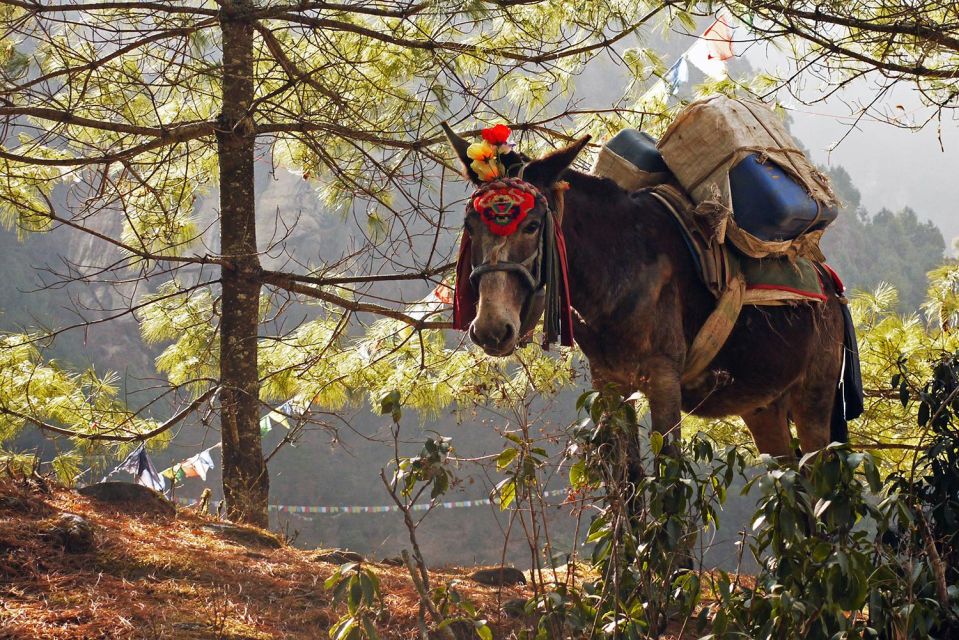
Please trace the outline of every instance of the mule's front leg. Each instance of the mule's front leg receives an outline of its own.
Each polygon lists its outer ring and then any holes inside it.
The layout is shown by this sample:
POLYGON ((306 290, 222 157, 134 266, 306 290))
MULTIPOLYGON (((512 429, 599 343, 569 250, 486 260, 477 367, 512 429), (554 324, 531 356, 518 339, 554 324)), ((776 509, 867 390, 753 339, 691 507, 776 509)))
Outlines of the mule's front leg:
POLYGON ((681 372, 678 360, 665 356, 660 356, 651 359, 645 363, 642 374, 640 388, 649 401, 653 430, 663 434, 667 440, 676 440, 680 437, 681 405, 682 399, 680 378, 681 372))

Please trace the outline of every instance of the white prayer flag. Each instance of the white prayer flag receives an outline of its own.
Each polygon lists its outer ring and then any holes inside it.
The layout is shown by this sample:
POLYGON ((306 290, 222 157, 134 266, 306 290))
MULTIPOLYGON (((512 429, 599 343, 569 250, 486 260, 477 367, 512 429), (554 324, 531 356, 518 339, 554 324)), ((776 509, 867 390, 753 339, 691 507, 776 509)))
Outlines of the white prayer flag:
POLYGON ((406 312, 408 316, 417 320, 424 320, 432 318, 447 309, 453 303, 453 290, 442 282, 424 298, 408 307, 406 312))
POLYGON ((709 77, 719 81, 727 76, 726 60, 734 56, 733 44, 732 40, 733 30, 729 23, 729 19, 725 15, 721 15, 714 23, 710 25, 684 55, 687 59, 709 77))
POLYGON ((126 471, 134 475, 134 482, 163 493, 166 489, 165 480, 158 474, 147 454, 145 449, 145 445, 141 444, 139 447, 129 454, 125 460, 113 470, 110 475, 120 471, 126 471))

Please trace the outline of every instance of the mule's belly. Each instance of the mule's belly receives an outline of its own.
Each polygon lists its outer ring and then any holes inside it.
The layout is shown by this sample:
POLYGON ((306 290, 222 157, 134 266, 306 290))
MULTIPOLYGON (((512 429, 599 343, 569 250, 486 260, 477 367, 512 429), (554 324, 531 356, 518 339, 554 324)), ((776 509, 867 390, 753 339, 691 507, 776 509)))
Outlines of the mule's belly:
POLYGON ((718 417, 743 414, 767 406, 801 382, 806 374, 817 369, 817 358, 835 359, 835 349, 826 344, 824 335, 833 333, 821 331, 823 319, 823 305, 764 307, 744 307, 731 335, 705 373, 695 384, 683 388, 682 403, 684 411, 706 417, 718 417))

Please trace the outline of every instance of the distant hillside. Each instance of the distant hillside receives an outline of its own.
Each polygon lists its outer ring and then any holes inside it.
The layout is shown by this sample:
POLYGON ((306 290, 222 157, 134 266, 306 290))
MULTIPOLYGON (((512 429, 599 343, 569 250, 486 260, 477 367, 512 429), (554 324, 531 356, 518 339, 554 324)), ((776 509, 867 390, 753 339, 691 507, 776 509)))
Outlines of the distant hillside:
POLYGON ((921 218, 919 213, 908 207, 895 213, 886 209, 871 214, 862 207, 860 194, 843 167, 828 170, 834 188, 845 205, 838 219, 824 234, 822 248, 829 262, 837 271, 850 291, 861 290, 872 291, 881 281, 895 286, 899 293, 899 310, 904 313, 916 312, 925 298, 927 286, 926 273, 943 263, 946 245, 941 231, 930 220, 921 218))

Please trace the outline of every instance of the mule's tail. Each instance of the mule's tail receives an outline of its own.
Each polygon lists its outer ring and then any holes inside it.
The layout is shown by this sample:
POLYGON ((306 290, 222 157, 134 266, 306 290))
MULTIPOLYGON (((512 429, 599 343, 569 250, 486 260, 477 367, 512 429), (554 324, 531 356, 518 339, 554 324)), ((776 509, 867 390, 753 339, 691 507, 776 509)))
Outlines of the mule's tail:
POLYGON ((836 390, 830 425, 830 442, 837 442, 844 443, 848 442, 848 425, 845 413, 843 386, 842 378, 836 390))
POLYGON ((840 376, 836 390, 830 425, 830 439, 834 442, 848 442, 848 420, 855 419, 863 413, 864 405, 864 398, 859 355, 855 329, 847 304, 843 302, 840 306, 842 310, 844 326, 843 353, 843 363, 840 376))

